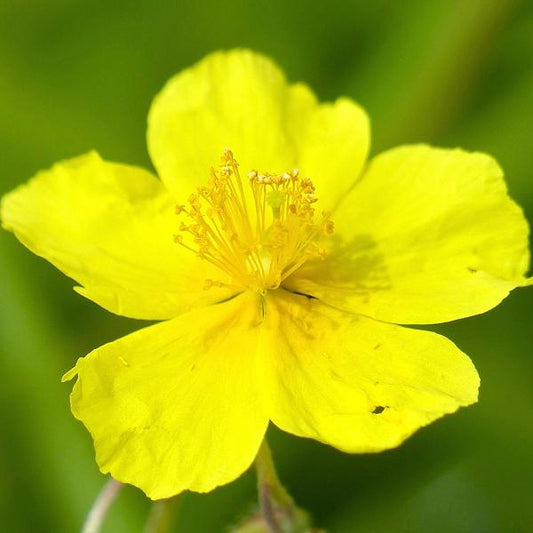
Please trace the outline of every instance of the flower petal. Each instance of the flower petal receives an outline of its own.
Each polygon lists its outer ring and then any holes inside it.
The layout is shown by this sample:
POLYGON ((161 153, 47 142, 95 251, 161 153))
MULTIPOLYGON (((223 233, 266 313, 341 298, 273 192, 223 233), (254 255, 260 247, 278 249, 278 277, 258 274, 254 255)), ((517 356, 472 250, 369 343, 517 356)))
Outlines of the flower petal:
POLYGON ((154 100, 148 118, 148 147, 155 166, 163 181, 180 198, 185 198, 191 193, 193 188, 208 181, 210 167, 217 165, 223 149, 227 147, 233 151, 244 173, 254 169, 262 171, 283 172, 286 165, 294 158, 294 149, 284 134, 285 114, 289 98, 288 87, 282 72, 267 57, 244 50, 237 50, 230 52, 218 52, 209 55, 197 64, 173 77, 154 100))
POLYGON ((434 333, 409 329, 337 310, 311 299, 286 293, 277 295, 267 300, 262 351, 264 355, 265 395, 269 400, 271 420, 280 428, 295 435, 313 438, 348 452, 375 452, 397 446, 419 428, 448 413, 476 401, 479 379, 471 360, 450 341, 434 333))
POLYGON ((485 154, 432 148, 427 146, 405 146, 385 152, 373 160, 364 176, 353 189, 334 214, 336 233, 330 256, 324 261, 306 264, 286 285, 290 289, 312 295, 336 307, 396 323, 438 323, 481 313, 494 307, 514 288, 525 284, 524 276, 528 267, 528 226, 519 207, 509 198, 500 168, 494 160, 485 154))
POLYGON ((323 207, 328 208, 339 199, 358 176, 366 157, 369 143, 369 131, 368 120, 363 110, 347 99, 340 99, 334 104, 319 105, 312 91, 303 84, 289 85, 280 69, 266 57, 246 50, 213 53, 194 66, 182 72, 170 80, 154 101, 149 114, 148 143, 150 154, 159 174, 168 187, 181 199, 187 198, 194 188, 207 181, 210 168, 218 164, 219 157, 226 146, 232 150, 244 174, 252 170, 273 173, 282 173, 295 167, 312 179, 322 193, 323 207))
POLYGON ((163 319, 173 317, 190 308, 226 298, 229 292, 215 288, 203 291, 204 280, 221 274, 172 241, 179 223, 174 213, 174 204, 159 180, 146 171, 135 167, 105 162, 95 152, 55 165, 51 170, 40 173, 26 185, 22 186, 2 198, 1 213, 3 226, 16 234, 17 238, 33 252, 43 257, 81 284, 80 293, 114 313, 142 319, 163 319))
MULTIPOLYGON (((242 295, 227 302, 187 313, 173 320, 148 327, 95 350, 76 364, 78 379, 71 395, 71 405, 74 415, 83 422, 94 438, 97 461, 103 473, 110 473, 115 479, 138 486, 152 499, 166 498, 187 489, 204 492, 235 479, 247 469, 255 457, 267 427, 268 419, 260 402, 257 387, 257 315, 256 300, 247 295, 242 295)), ((66 378, 74 377, 72 371, 66 378)))

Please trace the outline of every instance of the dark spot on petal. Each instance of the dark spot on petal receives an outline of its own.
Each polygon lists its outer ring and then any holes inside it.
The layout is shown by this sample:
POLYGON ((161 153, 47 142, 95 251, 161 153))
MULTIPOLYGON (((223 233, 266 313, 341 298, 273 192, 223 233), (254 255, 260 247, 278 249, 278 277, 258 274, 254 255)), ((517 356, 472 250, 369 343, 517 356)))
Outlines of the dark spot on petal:
POLYGON ((373 409, 372 414, 381 414, 385 409, 389 407, 390 406, 377 406, 373 409))
POLYGON ((375 350, 376 350, 381 347, 381 344, 380 343, 376 344, 373 348, 375 350))
POLYGON ((330 369, 330 373, 329 371, 330 376, 333 380, 341 382, 343 377, 332 369, 330 369))
POLYGON ((216 304, 223 304, 232 300, 241 294, 242 294, 242 292, 238 292, 240 293, 237 293, 228 297, 217 302, 214 303, 216 304))
POLYGON ((310 300, 318 300, 318 298, 312 295, 311 295, 297 291, 288 291, 291 292, 297 295, 303 296, 310 300))
POLYGON ((264 297, 261 297, 260 302, 260 310, 261 318, 260 322, 262 322, 264 320, 265 316, 265 301, 264 297))
POLYGON ((476 273, 478 270, 474 268, 470 267, 467 267, 467 270, 472 273, 476 273))

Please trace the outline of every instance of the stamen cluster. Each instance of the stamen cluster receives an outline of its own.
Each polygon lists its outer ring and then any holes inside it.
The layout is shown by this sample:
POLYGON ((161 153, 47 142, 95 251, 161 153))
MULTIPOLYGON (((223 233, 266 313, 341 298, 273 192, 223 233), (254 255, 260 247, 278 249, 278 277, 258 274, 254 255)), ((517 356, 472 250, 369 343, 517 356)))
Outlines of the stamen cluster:
POLYGON ((226 148, 221 158, 221 162, 217 169, 212 168, 207 186, 201 187, 188 198, 188 206, 177 206, 176 213, 186 218, 180 224, 180 234, 175 235, 175 241, 226 272, 231 279, 231 283, 207 279, 206 287, 228 285, 251 288, 261 292, 279 287, 282 281, 311 257, 324 257, 326 252, 317 244, 319 236, 333 233, 333 224, 329 217, 329 213, 323 212, 319 221, 315 223, 315 188, 309 178, 301 178, 297 169, 281 174, 260 174, 256 171, 249 172, 247 184, 242 180, 232 152, 226 148))

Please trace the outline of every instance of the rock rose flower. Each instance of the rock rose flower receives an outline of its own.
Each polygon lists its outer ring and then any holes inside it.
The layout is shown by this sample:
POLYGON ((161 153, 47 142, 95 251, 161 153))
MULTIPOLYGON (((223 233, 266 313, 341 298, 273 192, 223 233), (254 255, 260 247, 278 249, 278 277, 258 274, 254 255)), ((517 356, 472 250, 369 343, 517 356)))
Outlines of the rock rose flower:
POLYGON ((370 125, 364 110, 347 98, 320 104, 306 84, 289 84, 275 64, 252 51, 216 52, 171 79, 154 101, 148 117, 148 148, 160 180, 147 170, 103 160, 94 152, 55 165, 4 197, 1 210, 2 224, 33 252, 43 257, 77 282, 76 291, 111 312, 128 317, 162 321, 98 348, 79 360, 63 379, 77 378, 71 397, 72 413, 91 431, 101 471, 140 488, 152 499, 166 498, 186 489, 203 492, 233 480, 246 470, 254 459, 270 421, 289 434, 316 439, 346 452, 376 452, 397 446, 419 428, 476 400, 479 378, 470 359, 445 337, 403 325, 439 323, 478 314, 493 308, 517 286, 528 284, 528 227, 519 207, 508 197, 500 167, 489 155, 420 145, 398 147, 367 161, 370 125))

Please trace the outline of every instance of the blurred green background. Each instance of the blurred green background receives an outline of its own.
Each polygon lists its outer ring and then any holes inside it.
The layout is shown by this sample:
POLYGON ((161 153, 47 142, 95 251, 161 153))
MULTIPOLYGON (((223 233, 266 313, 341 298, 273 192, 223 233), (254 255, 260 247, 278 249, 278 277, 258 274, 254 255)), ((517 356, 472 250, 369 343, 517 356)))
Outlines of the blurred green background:
MULTIPOLYGON (((488 152, 495 155, 505 169, 511 193, 533 222, 533 2, 504 0, 404 1, 383 0, 310 2, 262 1, 160 1, 4 0, 0 2, 0 193, 6 192, 54 162, 95 148, 107 159, 151 167, 145 146, 145 119, 151 99, 170 76, 215 49, 246 45, 274 57, 292 80, 305 80, 325 100, 345 94, 364 104, 373 121, 374 153, 399 143, 421 141, 488 152)), ((348 456, 328 447, 271 430, 270 439, 280 475, 298 502, 314 514, 316 523, 332 532, 533 532, 533 364, 532 349, 533 291, 521 290, 487 315, 432 328, 449 336, 473 358, 483 380, 479 404, 425 428, 398 449, 377 455, 348 456)), ((0 530, 11 532, 75 532, 105 480, 94 464, 91 438, 68 410, 69 385, 58 381, 79 355, 139 327, 139 322, 113 316, 72 292, 73 282, 23 248, 10 233, 0 233, 1 369, 0 530)), ((206 495, 185 494, 179 515, 180 532, 219 532, 252 507, 255 500, 254 477, 250 472, 232 484, 206 495)), ((118 498, 105 532, 140 532, 149 505, 140 492, 128 487, 118 498)))

